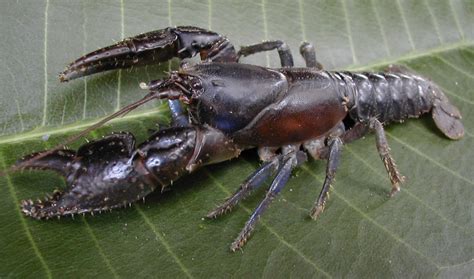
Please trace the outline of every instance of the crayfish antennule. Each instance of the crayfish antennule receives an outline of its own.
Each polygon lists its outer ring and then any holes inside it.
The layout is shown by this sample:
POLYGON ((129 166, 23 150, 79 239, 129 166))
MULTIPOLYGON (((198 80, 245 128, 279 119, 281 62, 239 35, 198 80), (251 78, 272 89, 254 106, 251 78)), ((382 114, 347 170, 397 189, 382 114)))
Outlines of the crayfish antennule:
POLYGON ((144 82, 140 82, 139 87, 140 85, 140 88, 145 90, 149 90, 151 88, 147 85, 148 84, 144 82))

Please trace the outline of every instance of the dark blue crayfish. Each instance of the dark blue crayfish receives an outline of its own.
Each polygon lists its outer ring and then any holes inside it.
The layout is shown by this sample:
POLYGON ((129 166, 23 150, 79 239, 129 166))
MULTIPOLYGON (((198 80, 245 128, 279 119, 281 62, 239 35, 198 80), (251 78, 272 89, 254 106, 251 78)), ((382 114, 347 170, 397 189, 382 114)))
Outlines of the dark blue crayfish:
POLYGON ((364 136, 369 130, 375 132, 377 149, 387 171, 392 185, 391 196, 399 191, 403 180, 390 153, 383 126, 387 124, 430 113, 440 131, 450 139, 460 139, 464 133, 460 112, 433 82, 398 66, 392 66, 382 73, 358 73, 325 71, 317 61, 313 46, 305 42, 299 50, 306 61, 306 68, 294 68, 292 55, 287 45, 281 41, 269 41, 241 48, 238 52, 226 38, 216 33, 195 27, 175 27, 142 34, 85 55, 69 65, 59 78, 64 81, 104 71, 162 62, 175 57, 185 59, 199 54, 203 62, 195 65, 183 63, 178 71, 171 72, 169 78, 140 84, 150 92, 143 98, 106 118, 72 139, 76 139, 109 120, 126 113, 144 103, 154 99, 168 99, 173 119, 171 127, 157 131, 146 141, 136 147, 134 135, 125 132, 115 133, 83 145, 76 151, 65 149, 61 146, 47 151, 28 155, 13 166, 13 170, 36 169, 54 170, 65 178, 67 187, 40 201, 23 201, 21 207, 24 214, 39 219, 94 212, 117 208, 142 199, 157 188, 165 188, 178 178, 202 166, 221 162, 238 156, 242 150, 257 147, 263 165, 250 175, 234 194, 207 215, 214 218, 230 210, 241 200, 271 177, 272 182, 265 196, 231 246, 232 251, 241 248, 249 237, 259 217, 287 183, 293 169, 307 160, 307 153, 314 158, 327 160, 326 178, 321 191, 310 212, 311 218, 317 218, 323 210, 338 166, 343 145, 364 136), (276 49, 280 57, 282 68, 274 69, 237 63, 240 57, 276 49), (187 104, 187 114, 181 106, 181 102, 187 104))

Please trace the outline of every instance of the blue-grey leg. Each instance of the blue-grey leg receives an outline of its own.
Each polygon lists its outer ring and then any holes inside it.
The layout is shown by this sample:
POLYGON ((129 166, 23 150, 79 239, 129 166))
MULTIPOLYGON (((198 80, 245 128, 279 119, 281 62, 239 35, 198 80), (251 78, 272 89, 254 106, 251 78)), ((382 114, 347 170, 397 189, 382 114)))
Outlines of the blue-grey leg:
POLYGON ((311 218, 315 219, 323 212, 326 201, 328 197, 328 192, 334 179, 337 168, 338 168, 343 144, 342 140, 338 137, 330 138, 329 147, 329 154, 326 172, 325 182, 324 180, 323 186, 318 198, 315 203, 310 213, 311 218))
POLYGON ((261 52, 274 50, 276 49, 279 55, 282 67, 293 67, 294 65, 293 58, 290 50, 287 44, 279 40, 274 41, 268 41, 252 45, 246 46, 241 47, 237 55, 240 59, 241 56, 247 56, 261 52))
POLYGON ((323 66, 317 61, 315 48, 314 47, 311 43, 307 42, 303 42, 301 46, 300 47, 300 53, 303 57, 305 61, 306 67, 316 68, 319 69, 323 69, 323 66))
POLYGON ((284 159, 281 165, 278 170, 278 172, 269 189, 265 197, 258 206, 253 213, 247 222, 242 230, 239 235, 231 245, 230 249, 234 251, 241 248, 246 242, 248 238, 254 229, 257 221, 267 208, 274 199, 287 183, 291 175, 292 169, 298 165, 297 152, 285 155, 284 159))
POLYGON ((187 114, 185 114, 184 110, 179 100, 168 100, 168 105, 170 109, 172 121, 171 124, 174 127, 186 127, 190 126, 189 120, 187 114))
POLYGON ((278 155, 270 161, 264 164, 246 179, 246 180, 232 196, 226 199, 223 203, 213 210, 207 214, 207 218, 215 218, 226 213, 234 208, 241 200, 245 199, 249 195, 251 191, 256 189, 260 187, 263 183, 266 180, 275 173, 282 161, 283 155, 278 155))

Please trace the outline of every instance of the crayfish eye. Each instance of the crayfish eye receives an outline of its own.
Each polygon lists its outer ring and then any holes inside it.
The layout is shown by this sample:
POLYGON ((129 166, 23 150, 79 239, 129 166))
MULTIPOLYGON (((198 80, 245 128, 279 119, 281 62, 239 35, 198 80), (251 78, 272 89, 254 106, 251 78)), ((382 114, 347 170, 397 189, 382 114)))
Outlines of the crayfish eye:
POLYGON ((201 80, 195 79, 194 78, 191 82, 191 85, 192 89, 196 90, 200 90, 202 89, 202 85, 200 81, 201 80))

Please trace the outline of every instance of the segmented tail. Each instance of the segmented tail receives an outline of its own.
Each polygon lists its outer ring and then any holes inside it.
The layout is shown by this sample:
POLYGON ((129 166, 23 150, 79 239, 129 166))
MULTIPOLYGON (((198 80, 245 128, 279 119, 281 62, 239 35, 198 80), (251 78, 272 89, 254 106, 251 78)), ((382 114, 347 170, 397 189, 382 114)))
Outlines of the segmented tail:
POLYGON ((391 122, 401 122, 409 118, 417 118, 422 114, 431 112, 436 125, 444 135, 451 139, 460 139, 464 134, 464 129, 459 111, 455 106, 450 103, 448 99, 439 87, 431 81, 400 66, 389 66, 386 72, 378 73, 355 73, 347 72, 335 73, 349 85, 346 91, 348 92, 351 118, 360 122, 368 122, 372 118, 376 118, 381 122, 387 124, 391 122))

